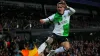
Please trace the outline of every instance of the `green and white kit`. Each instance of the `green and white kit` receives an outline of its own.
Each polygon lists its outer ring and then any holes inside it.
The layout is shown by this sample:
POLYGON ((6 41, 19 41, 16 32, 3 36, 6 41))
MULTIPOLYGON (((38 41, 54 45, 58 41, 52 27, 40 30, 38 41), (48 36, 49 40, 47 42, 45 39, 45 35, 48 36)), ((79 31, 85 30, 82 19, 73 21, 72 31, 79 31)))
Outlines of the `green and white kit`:
POLYGON ((68 36, 69 34, 69 28, 70 20, 70 16, 75 13, 75 10, 73 8, 69 7, 69 10, 65 10, 64 13, 63 15, 62 13, 62 15, 58 13, 58 12, 52 15, 45 19, 42 19, 46 22, 52 21, 53 22, 55 27, 54 28, 53 33, 57 34, 55 35, 64 36, 68 36))

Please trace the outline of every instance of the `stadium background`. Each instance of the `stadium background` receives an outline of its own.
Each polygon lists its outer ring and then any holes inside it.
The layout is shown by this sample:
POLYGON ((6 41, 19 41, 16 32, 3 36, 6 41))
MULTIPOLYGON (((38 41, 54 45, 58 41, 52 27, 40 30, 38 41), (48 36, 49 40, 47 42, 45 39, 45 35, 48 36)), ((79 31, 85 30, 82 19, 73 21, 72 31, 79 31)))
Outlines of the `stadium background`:
MULTIPOLYGON (((45 25, 40 24, 39 19, 41 19, 47 17, 56 12, 56 3, 60 1, 58 0, 42 0, 44 1, 36 0, 0 0, 0 9, 1 13, 0 14, 0 52, 1 52, 0 56, 3 56, 3 54, 7 56, 9 55, 13 55, 11 56, 18 54, 15 50, 18 49, 17 46, 20 49, 22 49, 24 44, 24 42, 35 43, 38 45, 40 45, 47 37, 47 36, 51 34, 53 29, 53 25, 50 24, 52 23, 44 24, 45 25), (10 42, 10 46, 10 47, 3 44, 6 42, 10 42), (12 43, 13 43, 12 46, 11 43, 12 43), (15 45, 14 47, 13 44, 15 45)), ((72 42, 70 43, 72 44, 71 55, 88 56, 98 56, 100 52, 100 19, 100 1, 98 0, 66 0, 67 4, 72 7, 76 10, 76 12, 75 14, 71 16, 70 33, 69 37, 70 37, 72 42)), ((59 46, 58 44, 51 47, 54 49, 59 46)), ((60 53, 62 54, 57 54, 58 56, 60 55, 64 56, 66 54, 64 53, 60 53)), ((45 52, 45 56, 48 52, 48 49, 47 48, 45 52)))

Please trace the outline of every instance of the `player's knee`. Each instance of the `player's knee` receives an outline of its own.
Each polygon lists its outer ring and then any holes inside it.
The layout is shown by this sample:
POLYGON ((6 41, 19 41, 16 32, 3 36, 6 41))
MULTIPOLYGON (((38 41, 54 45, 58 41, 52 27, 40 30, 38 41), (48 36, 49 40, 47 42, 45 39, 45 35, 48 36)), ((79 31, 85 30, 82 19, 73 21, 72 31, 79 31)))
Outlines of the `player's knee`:
POLYGON ((68 42, 63 42, 62 45, 62 47, 63 45, 65 49, 68 50, 70 49, 70 43, 68 42))
POLYGON ((69 50, 70 48, 70 46, 68 45, 64 47, 67 49, 65 50, 69 50))

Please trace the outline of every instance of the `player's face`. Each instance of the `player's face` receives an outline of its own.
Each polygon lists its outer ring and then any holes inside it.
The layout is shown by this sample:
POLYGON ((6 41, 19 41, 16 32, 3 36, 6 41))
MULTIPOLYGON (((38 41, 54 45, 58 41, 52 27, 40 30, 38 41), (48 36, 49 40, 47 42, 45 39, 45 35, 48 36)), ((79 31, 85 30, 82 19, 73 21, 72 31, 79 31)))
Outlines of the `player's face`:
POLYGON ((57 4, 57 11, 62 14, 62 11, 63 13, 65 9, 63 4, 57 4))

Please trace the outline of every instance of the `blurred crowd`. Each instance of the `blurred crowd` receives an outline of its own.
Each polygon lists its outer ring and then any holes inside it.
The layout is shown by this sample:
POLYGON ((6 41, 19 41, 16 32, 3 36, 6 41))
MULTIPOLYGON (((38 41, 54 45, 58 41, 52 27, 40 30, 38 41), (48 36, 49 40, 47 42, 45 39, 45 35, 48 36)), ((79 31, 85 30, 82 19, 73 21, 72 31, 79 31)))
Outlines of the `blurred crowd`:
POLYGON ((75 56, 99 56, 100 55, 99 52, 100 42, 100 38, 97 42, 97 40, 93 41, 78 41, 76 40, 72 42, 72 54, 70 55, 75 56))
MULTIPOLYGON (((37 9, 26 6, 27 7, 22 7, 15 5, 2 5, 2 3, 0 8, 1 8, 0 18, 1 16, 0 21, 0 27, 1 25, 3 29, 7 29, 5 28, 10 29, 18 29, 16 28, 23 29, 35 29, 33 28, 38 29, 40 29, 49 28, 50 24, 48 24, 45 26, 41 24, 40 25, 39 19, 47 17, 48 14, 48 16, 55 12, 57 10, 51 11, 47 10, 47 15, 45 15, 45 11, 44 13, 43 9, 37 9)), ((93 16, 89 15, 77 14, 73 14, 75 15, 72 15, 71 20, 71 28, 100 28, 100 18, 99 20, 100 16, 96 15, 91 15, 93 16)))
POLYGON ((0 21, 0 25, 5 29, 18 29, 16 28, 23 29, 27 29, 34 28, 38 29, 39 28, 43 28, 43 25, 39 23, 39 19, 42 17, 39 15, 42 15, 41 10, 42 9, 37 10, 39 9, 27 8, 28 7, 24 8, 17 6, 12 5, 14 6, 2 5, 1 4, 1 9, 0 18, 1 16, 0 21))
MULTIPOLYGON (((95 38, 95 40, 90 40, 92 41, 84 40, 86 41, 82 40, 73 40, 71 43, 71 49, 67 52, 60 53, 55 55, 56 56, 100 56, 100 36, 99 38, 95 38)), ((51 46, 53 47, 50 49, 55 49, 59 47, 59 44, 58 43, 51 46)), ((47 54, 49 52, 48 49, 48 47, 44 53, 47 54)))
MULTIPOLYGON (((71 43, 71 49, 67 52, 60 53, 55 55, 56 56, 100 56, 100 37, 95 37, 95 39, 91 40, 72 40, 71 43)), ((18 52, 23 49, 24 49, 26 42, 28 44, 31 49, 33 47, 33 43, 34 43, 38 46, 40 46, 40 45, 43 41, 38 42, 39 39, 38 39, 35 41, 29 42, 31 41, 26 41, 26 40, 19 37, 14 37, 16 38, 12 38, 0 39, 0 56, 21 56, 22 54, 18 52)), ((57 42, 55 43, 51 46, 47 46, 47 47, 43 53, 42 52, 42 56, 44 56, 48 54, 51 49, 55 49, 59 47, 61 45, 57 42)))
POLYGON ((100 16, 94 15, 94 17, 90 15, 86 15, 82 14, 84 15, 73 15, 71 18, 71 27, 74 28, 100 28, 100 19, 99 21, 100 17, 100 16))
MULTIPOLYGON (((0 31, 2 31, 2 29, 40 29, 49 28, 49 26, 50 24, 43 26, 45 25, 40 24, 39 19, 44 18, 48 15, 44 15, 44 13, 42 9, 34 9, 27 6, 25 7, 21 7, 14 5, 8 6, 10 5, 4 5, 0 4, 1 11, 0 16, 0 31)), ((98 37, 93 37, 96 38, 90 41, 88 40, 75 40, 71 41, 71 47, 70 51, 62 53, 56 54, 56 56, 100 56, 100 36, 98 37)), ((36 43, 38 47, 41 44, 38 44, 43 42, 44 41, 37 43, 39 42, 32 41, 30 42, 21 37, 6 37, 2 39, 0 37, 0 56, 21 56, 21 53, 17 52, 20 50, 25 48, 24 47, 25 43, 27 43, 31 46, 29 47, 32 48, 33 43, 36 43)), ((100 16, 95 15, 94 17, 89 15, 74 14, 71 18, 71 28, 100 28, 100 16)), ((50 49, 55 49, 59 47, 60 46, 57 42, 56 44, 51 45, 53 46, 48 46, 43 53, 43 56, 47 55, 50 49)), ((47 12, 51 14, 47 14, 50 15, 52 14, 51 11, 49 11, 47 12)))

